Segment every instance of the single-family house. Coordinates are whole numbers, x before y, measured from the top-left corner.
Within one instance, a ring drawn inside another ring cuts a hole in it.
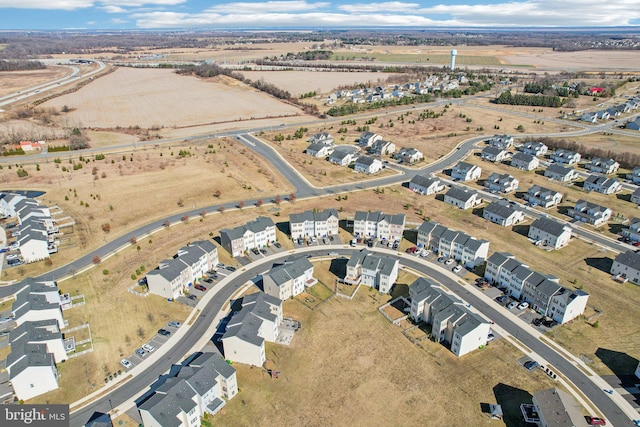
[[[481,174],[481,168],[475,165],[465,162],[461,161],[455,165],[452,169],[451,174],[452,179],[457,180],[463,181],[467,181],[476,180],[480,178]]]
[[[499,225],[504,226],[509,226],[517,224],[525,220],[524,212],[518,208],[513,204],[503,200],[495,201],[484,207],[483,212],[483,218]]]
[[[610,118],[610,114],[608,110],[604,109],[606,110],[600,110],[596,112],[597,119],[600,120],[606,120]]]
[[[540,163],[538,158],[531,154],[526,153],[522,152],[518,152],[512,157],[510,165],[518,169],[528,171],[534,170],[538,168]]]
[[[581,116],[580,120],[585,122],[592,123],[597,123],[598,119],[598,114],[595,112],[586,112]]]
[[[484,148],[481,152],[481,159],[492,162],[501,162],[508,158],[509,154],[505,149],[499,147],[489,146]]]
[[[640,241],[640,218],[631,218],[629,222],[629,226],[621,230],[621,236],[629,238],[632,242],[636,242]]]
[[[507,135],[494,135],[488,142],[490,146],[506,149],[512,146],[513,146],[514,140],[513,136]]]
[[[267,273],[263,274],[263,284],[264,292],[279,299],[284,300],[298,295],[304,291],[306,287],[310,287],[317,283],[317,279],[313,278],[314,266],[306,257],[296,257],[298,258],[287,259],[282,263],[274,265]]]
[[[377,289],[383,294],[389,293],[398,276],[399,266],[399,262],[397,259],[376,255],[364,249],[353,254],[347,263],[346,274],[343,282],[353,285],[360,284]]]
[[[483,186],[493,193],[497,192],[502,193],[509,193],[515,191],[519,185],[519,181],[514,177],[508,174],[501,174],[497,172],[493,172],[485,181]]]
[[[581,199],[576,202],[575,207],[568,209],[568,215],[576,220],[596,226],[602,225],[608,221],[612,214],[611,209]]]
[[[325,145],[331,145],[335,142],[334,141],[333,137],[327,132],[321,132],[311,136],[308,141],[310,144],[321,143]]]
[[[383,168],[383,164],[380,159],[368,156],[359,156],[355,162],[354,167],[354,171],[369,174],[374,174],[378,172]]]
[[[626,175],[626,179],[631,181],[635,184],[640,184],[640,166],[635,166],[632,171],[631,173]]]
[[[422,321],[431,325],[431,333],[437,342],[450,344],[450,350],[457,356],[460,357],[476,349],[486,345],[491,326],[490,322],[471,312],[461,300],[445,291],[440,285],[426,278],[419,278],[409,286],[409,291],[411,303],[410,314],[411,318],[417,321]]]
[[[266,360],[264,341],[274,342],[279,334],[279,326],[283,318],[282,307],[282,300],[261,292],[243,296],[241,309],[233,313],[226,327],[226,331],[222,337],[223,349],[225,359],[254,366],[261,367]]]
[[[566,167],[559,164],[551,164],[545,169],[544,176],[550,179],[559,181],[564,182],[569,182],[575,179],[578,175],[576,171],[572,167],[566,166]]]
[[[392,215],[377,211],[372,212],[356,211],[354,219],[354,235],[361,238],[372,237],[390,241],[401,240],[404,232],[405,222],[405,214],[398,214]]]
[[[424,157],[423,153],[417,149],[413,148],[403,147],[394,154],[394,157],[399,160],[403,163],[407,163],[412,164],[421,161]]]
[[[445,186],[439,179],[440,178],[421,175],[416,175],[410,180],[409,185],[409,189],[417,193],[424,195],[429,195],[437,193],[444,190]]]
[[[634,120],[628,120],[626,124],[626,128],[630,130],[636,130],[636,131],[640,130],[640,117],[638,117]]]
[[[138,409],[144,427],[164,427],[169,426],[196,427],[201,425],[201,419],[205,414],[214,415],[227,404],[224,399],[230,399],[236,395],[238,390],[235,369],[223,359],[218,353],[206,352],[189,357],[182,365],[174,365],[168,377],[138,404]]]
[[[580,161],[581,157],[580,153],[569,150],[559,148],[552,154],[550,158],[556,163],[568,164],[569,165],[577,163]]]
[[[382,136],[372,132],[366,131],[360,135],[358,142],[359,145],[367,147],[371,147],[373,144],[375,142],[382,139]]]
[[[255,220],[249,222],[244,225],[231,229],[224,229],[220,231],[221,241],[223,247],[234,257],[242,255],[246,251],[256,248],[266,247],[277,240],[276,235],[276,228],[271,218],[267,217],[259,217]]]
[[[532,206],[540,206],[546,208],[558,205],[562,201],[563,195],[560,193],[554,190],[547,189],[538,185],[533,185],[535,186],[530,187],[527,192],[524,196],[526,201]]]
[[[381,139],[374,142],[369,149],[369,153],[373,155],[379,156],[390,155],[394,153],[396,149],[396,145],[389,141],[383,140],[385,139]]]
[[[311,236],[322,237],[327,237],[331,235],[337,235],[339,231],[339,219],[338,212],[334,209],[326,209],[322,211],[305,211],[301,213],[294,213],[290,214],[289,226],[292,239],[306,238]]]
[[[429,221],[424,221],[418,229],[417,246],[427,248],[447,258],[452,258],[465,267],[471,269],[481,265],[487,258],[489,247],[489,242],[485,240],[475,238],[463,232],[450,229],[435,222]]]
[[[538,157],[546,154],[548,150],[548,146],[541,142],[525,142],[519,149],[521,152],[532,155]]]
[[[637,285],[640,285],[640,253],[637,253],[630,249],[629,251],[619,254],[615,257],[610,271],[613,276],[623,277],[625,279]]]
[[[306,148],[305,153],[317,158],[322,158],[328,156],[333,150],[331,145],[327,145],[320,142],[311,144]]]
[[[603,92],[603,88],[601,87],[593,87],[589,89],[589,95],[594,96],[601,95]]]
[[[640,206],[640,188],[637,188],[632,194],[631,198],[631,202],[636,204]]]
[[[548,217],[543,216],[535,220],[530,226],[528,234],[528,238],[539,244],[556,249],[558,249],[568,244],[571,237],[571,229],[569,226]]]
[[[475,191],[470,189],[453,186],[451,186],[449,190],[445,193],[444,202],[457,207],[464,210],[469,209],[478,205],[482,203],[482,199],[479,193]]]
[[[25,152],[39,151],[42,150],[43,146],[45,145],[45,141],[21,141],[19,145],[21,149]]]
[[[610,174],[615,173],[620,167],[619,163],[612,159],[598,158],[600,157],[595,157],[585,164],[585,168],[590,171],[595,173]]]
[[[608,178],[602,175],[591,175],[584,181],[583,186],[584,190],[589,191],[595,191],[599,193],[606,194],[613,194],[618,192],[622,190],[622,185],[617,179],[613,178]]]
[[[583,427],[588,427],[581,407],[571,395],[555,387],[543,390],[534,393],[532,398],[533,406],[533,412],[538,416],[530,421],[541,427],[562,426]],[[596,90],[602,88],[592,88]]]
[[[355,158],[355,152],[348,151],[342,150],[335,150],[329,155],[328,162],[341,166],[347,166],[353,162]]]

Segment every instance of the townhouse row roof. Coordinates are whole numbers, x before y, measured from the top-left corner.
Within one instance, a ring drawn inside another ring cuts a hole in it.
[[[304,275],[306,271],[313,268],[313,266],[307,257],[297,257],[285,260],[283,264],[278,264],[273,266],[270,271],[264,274],[269,276],[278,287],[289,281],[295,279]]]

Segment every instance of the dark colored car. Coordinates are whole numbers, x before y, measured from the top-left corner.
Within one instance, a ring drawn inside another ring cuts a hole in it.
[[[208,289],[204,286],[200,284],[194,286],[195,288],[196,289],[204,292],[205,291]]]
[[[228,266],[225,268],[229,271],[234,272],[236,271],[236,268],[232,266]]]
[[[163,336],[168,336],[172,333],[171,332],[165,329],[160,329],[158,330],[158,334],[159,334]]]
[[[197,300],[197,296],[192,294],[188,295],[187,294],[187,298],[193,300]]]
[[[264,255],[267,254],[267,250],[265,249],[260,249],[260,250],[259,252]]]
[[[274,242],[274,246],[277,248],[281,248],[282,247],[280,243],[278,242]]]
[[[531,360],[528,361],[524,363],[524,365],[525,368],[530,371],[538,367],[539,365],[539,363],[535,361]]]
[[[255,255],[259,255],[260,253],[260,252],[257,248],[253,248],[255,249],[252,249],[252,251]]]
[[[543,321],[543,319],[539,318],[535,318],[532,322],[535,326],[539,326],[542,325]]]

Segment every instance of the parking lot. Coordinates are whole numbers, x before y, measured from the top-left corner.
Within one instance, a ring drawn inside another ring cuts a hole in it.
[[[310,237],[306,239],[302,238],[293,240],[294,247],[296,249],[305,247],[310,246],[337,245],[342,243],[338,235],[331,235],[327,237]]]
[[[149,340],[140,346],[135,352],[122,360],[126,360],[132,365],[127,368],[121,363],[122,367],[128,370],[138,365],[152,353],[166,343],[172,334],[176,332],[181,325],[178,321],[176,326],[171,325],[175,320],[164,325],[161,329],[168,331],[170,335],[164,335],[157,333]],[[152,351],[143,350],[144,346]]]

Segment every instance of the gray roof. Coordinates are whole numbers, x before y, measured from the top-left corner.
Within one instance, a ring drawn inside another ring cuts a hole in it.
[[[488,323],[488,322],[476,314],[465,310],[466,314],[462,320],[462,323],[455,327],[455,332],[461,336],[463,336],[475,329],[480,325],[484,323]]]
[[[223,339],[234,337],[258,346],[263,345],[264,339],[258,335],[259,330],[264,320],[276,321],[276,315],[271,312],[270,304],[274,303],[281,305],[282,301],[277,298],[267,295],[261,292],[254,296],[254,294],[244,296],[241,310],[233,314],[228,324],[227,330],[223,336]]]
[[[29,311],[34,310],[46,310],[59,308],[59,304],[49,302],[45,295],[21,292],[17,294],[15,302],[12,305],[12,311],[16,319],[20,318]]]
[[[324,221],[328,220],[332,216],[338,218],[339,216],[337,210],[331,208],[320,211],[315,211],[308,210],[303,212],[290,214],[290,223],[296,223],[311,222]]]
[[[55,339],[61,339],[62,335],[59,329],[57,320],[53,319],[46,320],[25,322],[11,331],[9,337],[9,342],[11,343],[25,337],[29,343],[33,343],[42,342]]]
[[[505,151],[504,149],[494,146],[489,146],[484,148],[483,149],[481,153],[483,155],[485,155],[496,156]]]
[[[467,171],[476,166],[472,164],[462,161],[460,161],[455,165],[453,169],[461,171]]]
[[[7,358],[7,364],[9,371],[9,379],[12,380],[19,374],[29,367],[52,366],[53,364],[53,355],[47,352],[46,345],[44,344],[36,344],[28,343],[22,339],[12,343],[11,352]]]
[[[511,254],[504,252],[495,252],[487,259],[487,263],[491,263],[495,265],[501,266],[509,259],[515,257]]]
[[[163,427],[177,427],[183,423],[176,417],[182,412],[187,413],[196,407],[195,392],[184,379],[172,377],[167,380],[157,391],[153,396],[141,404],[139,408],[143,410],[147,410]]]
[[[445,196],[464,202],[466,202],[471,199],[474,195],[476,196],[479,194],[475,191],[471,190],[454,186],[450,186],[452,187],[446,192]]]
[[[559,222],[548,217],[540,217],[534,221],[531,225],[531,227],[536,228],[550,234],[554,236],[559,236],[564,232],[567,227],[565,224]]]
[[[174,259],[166,259],[160,262],[157,268],[148,272],[147,276],[152,275],[150,276],[158,275],[162,277],[169,282],[173,281],[175,279],[181,275],[184,271],[190,268],[190,266],[182,260],[182,256]]]
[[[417,175],[412,178],[410,182],[416,185],[427,188],[431,187],[432,185],[436,183],[440,183],[440,179],[427,176],[419,175]]]
[[[199,367],[207,365],[212,366],[219,375],[226,379],[231,378],[236,372],[235,368],[224,360],[221,355],[217,353],[209,352],[199,353],[199,355],[189,363],[189,366],[194,367]]]
[[[556,194],[560,194],[559,192],[542,187],[538,185],[534,185],[528,189],[527,192],[530,196],[532,196],[543,199],[547,199],[551,198]]]
[[[427,299],[432,300],[437,297],[443,294],[443,291],[438,283],[429,278],[419,277],[409,287],[409,295],[412,300],[421,301]]]
[[[377,159],[369,156],[359,156],[357,160],[356,159],[356,163],[361,164],[368,166],[372,165]]]
[[[523,264],[519,265],[516,269],[512,271],[512,273],[520,282],[524,282],[528,277],[532,275],[532,270],[527,267],[527,266]]]
[[[321,142],[316,142],[318,143],[313,143],[308,146],[306,150],[307,152],[312,151],[317,152],[327,147],[327,145]]]
[[[563,287],[556,282],[552,281],[548,279],[545,279],[536,286],[536,290],[542,294],[542,296],[546,297],[547,299],[551,297],[560,291]]]
[[[314,267],[306,257],[300,257],[289,260],[285,260],[284,263],[273,266],[271,270],[264,275],[271,277],[271,278],[277,286],[279,286],[293,279],[303,276],[305,272]]]
[[[217,251],[217,247],[211,241],[207,240],[198,240],[200,241],[195,241],[191,244],[200,248],[207,253],[211,253],[215,251]]]
[[[354,154],[353,153],[348,151],[338,150],[336,149],[330,156],[330,158],[340,160],[342,160],[349,156],[351,156]]]
[[[485,207],[483,212],[487,212],[502,218],[507,218],[514,214],[517,210],[510,203],[502,201],[494,201]]]
[[[517,161],[522,162],[529,163],[535,159],[536,159],[536,157],[530,154],[522,152],[518,152],[512,157],[512,161]]]
[[[600,175],[589,175],[585,181],[585,182],[590,184],[599,186],[603,188],[608,188],[618,183],[618,180],[614,178],[610,178]]]
[[[547,172],[551,173],[565,176],[566,175],[573,171],[574,169],[568,166],[567,167],[560,165],[562,164],[555,163],[550,165],[549,165],[545,171],[545,173]]]
[[[640,271],[640,253],[637,253],[631,250],[619,254],[615,257],[614,261],[638,271]]]
[[[547,425],[557,427],[587,427],[587,423],[580,407],[572,396],[565,392],[556,388],[552,388],[536,392],[533,396],[540,414],[545,421]]]
[[[238,239],[243,236],[248,229],[254,233],[264,232],[267,228],[276,226],[274,225],[272,218],[262,216],[257,218],[253,221],[248,222],[244,225],[239,226],[232,229],[224,229],[220,231],[221,235],[226,234],[227,238],[232,241]]]

